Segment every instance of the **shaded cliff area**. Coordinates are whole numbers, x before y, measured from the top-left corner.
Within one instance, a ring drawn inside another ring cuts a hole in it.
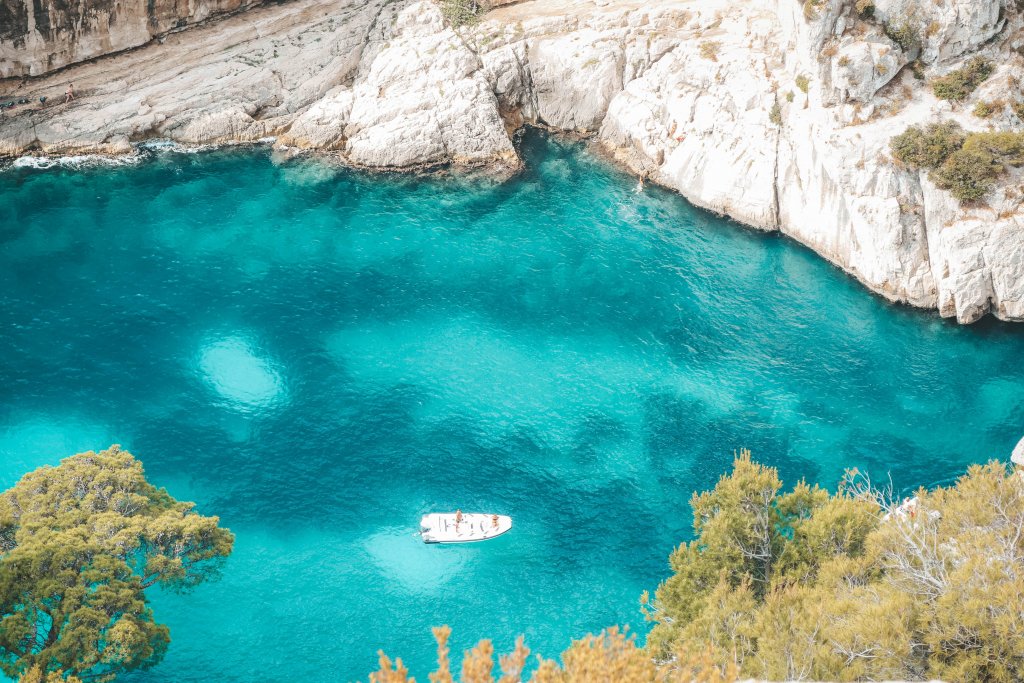
[[[41,75],[70,64],[140,46],[155,38],[220,15],[246,9],[258,4],[262,0],[78,0],[0,0],[0,78]]]

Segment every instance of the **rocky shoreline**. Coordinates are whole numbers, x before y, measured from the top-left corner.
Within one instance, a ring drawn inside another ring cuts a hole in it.
[[[160,137],[189,146],[250,142],[273,137],[282,153],[316,150],[367,169],[483,168],[507,176],[521,165],[512,136],[526,124],[593,138],[614,158],[701,206],[762,230],[778,230],[804,243],[881,295],[970,323],[989,313],[1005,320],[1024,320],[1024,226],[1015,174],[978,205],[961,205],[922,174],[897,165],[889,156],[889,139],[909,126],[939,119],[957,119],[967,130],[1022,128],[1012,109],[984,121],[969,113],[975,100],[1015,96],[1024,74],[1019,16],[996,0],[951,0],[942,6],[911,5],[910,0],[875,0],[872,18],[864,19],[851,0],[675,1],[643,4],[632,0],[533,0],[495,9],[473,26],[453,31],[431,0],[293,0],[285,4],[261,6],[169,35],[140,48],[69,67],[37,78],[0,80],[0,93],[35,103],[7,110],[0,120],[0,157],[130,153],[138,142]],[[955,106],[935,98],[926,84],[931,75],[944,73],[981,50],[999,66],[971,100]],[[893,17],[911,17],[925,27],[921,44],[907,51],[891,37]],[[61,105],[68,82],[74,82],[78,100]],[[914,59],[923,81],[907,65]]]

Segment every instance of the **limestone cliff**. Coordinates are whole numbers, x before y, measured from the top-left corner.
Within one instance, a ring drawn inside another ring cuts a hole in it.
[[[71,69],[67,75],[36,80],[13,93],[30,97],[59,94],[63,83],[72,78],[84,95],[78,103],[23,110],[0,121],[0,155],[127,152],[136,141],[159,136],[192,145],[275,138],[280,149],[329,151],[355,166],[401,168],[451,164],[515,168],[519,161],[510,135],[524,123],[591,135],[621,161],[701,205],[760,229],[779,230],[801,241],[884,296],[971,322],[989,312],[1006,320],[1024,320],[1024,218],[1015,176],[976,205],[961,205],[922,174],[902,168],[889,157],[889,139],[912,124],[952,118],[968,129],[1024,127],[1010,103],[1022,99],[1017,82],[1024,77],[1020,16],[1000,0],[946,0],[942,5],[914,0],[711,0],[535,0],[497,8],[472,27],[453,31],[430,0],[297,0],[285,6],[252,9],[244,15],[170,36],[164,43]],[[935,98],[926,83],[981,52],[998,64],[996,72],[967,102],[956,105]],[[1005,102],[998,115],[983,120],[971,115],[973,103],[982,97]]]
[[[219,15],[248,8],[261,0],[91,0],[75,2],[64,0],[0,0],[0,78],[41,75],[69,64],[143,45],[156,37]]]

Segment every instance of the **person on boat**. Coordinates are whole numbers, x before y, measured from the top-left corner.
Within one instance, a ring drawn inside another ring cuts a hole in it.
[[[492,517],[492,526],[496,529],[498,528],[499,524],[499,517],[497,514],[493,514]]]
[[[455,525],[457,531],[460,523],[461,523],[463,515],[462,514],[461,509],[457,509],[455,515]]]

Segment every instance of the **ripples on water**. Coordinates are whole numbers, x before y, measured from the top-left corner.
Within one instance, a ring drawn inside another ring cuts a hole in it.
[[[892,478],[900,489],[949,479],[971,462],[1007,455],[1024,427],[1024,328],[988,323],[962,329],[931,314],[888,306],[801,247],[717,219],[654,187],[636,195],[632,179],[606,167],[580,146],[532,136],[526,140],[527,171],[510,183],[362,175],[303,160],[276,165],[264,150],[159,155],[129,169],[11,169],[0,175],[0,485],[9,486],[26,470],[74,452],[120,442],[142,458],[152,480],[222,518],[239,536],[224,578],[186,597],[155,593],[156,615],[171,625],[174,642],[165,663],[134,681],[366,680],[379,646],[404,657],[422,679],[433,659],[430,625],[452,624],[456,651],[487,635],[505,649],[521,631],[535,650],[553,656],[572,638],[617,622],[643,628],[636,598],[667,575],[666,556],[690,531],[689,493],[712,485],[741,446],[778,468],[790,484],[802,476],[831,486],[850,465]],[[422,512],[456,508],[512,514],[517,528],[502,539],[471,547],[425,547],[413,535]]]

